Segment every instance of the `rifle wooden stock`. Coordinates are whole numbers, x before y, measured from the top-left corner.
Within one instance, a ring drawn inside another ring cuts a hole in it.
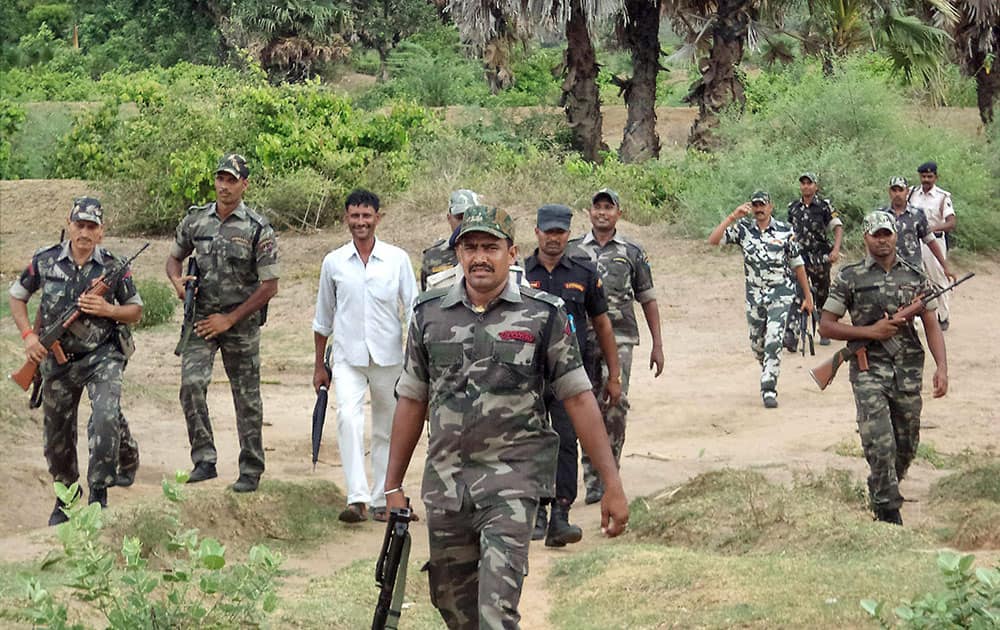
[[[821,390],[824,390],[833,381],[838,370],[844,363],[850,360],[851,356],[856,356],[858,361],[858,369],[861,371],[868,371],[868,366],[866,344],[858,348],[854,348],[850,345],[834,353],[829,359],[810,371],[810,375]]]
[[[32,384],[39,366],[35,361],[28,360],[18,371],[9,375],[9,378],[16,383],[26,392]],[[57,361],[60,365],[65,364],[68,360],[58,341],[55,341],[49,349],[55,356]]]

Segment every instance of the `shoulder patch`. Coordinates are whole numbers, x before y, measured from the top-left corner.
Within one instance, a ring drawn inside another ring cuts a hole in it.
[[[440,288],[431,289],[423,292],[418,295],[414,304],[414,309],[426,303],[445,296],[449,291],[451,287],[438,287]]]

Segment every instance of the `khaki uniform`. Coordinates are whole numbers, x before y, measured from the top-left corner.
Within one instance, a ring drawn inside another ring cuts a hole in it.
[[[921,391],[924,350],[911,321],[887,342],[871,342],[867,347],[869,370],[859,371],[856,359],[851,360],[850,377],[856,403],[858,428],[870,470],[868,485],[873,508],[877,510],[898,509],[902,502],[899,486],[916,454],[919,441],[920,416],[922,407]],[[931,285],[919,268],[897,257],[895,265],[886,273],[871,256],[864,261],[843,267],[834,282],[824,310],[840,316],[849,311],[853,325],[868,325],[910,303],[918,295],[931,289]],[[936,309],[935,299],[926,306],[928,310]]]
[[[250,210],[242,203],[223,221],[216,211],[215,204],[192,207],[178,226],[170,255],[181,261],[190,254],[196,258],[200,272],[196,306],[196,321],[215,313],[229,313],[247,300],[262,281],[279,278],[278,248],[275,233],[265,218]],[[180,398],[187,424],[192,460],[196,465],[201,462],[216,463],[217,455],[206,399],[216,352],[220,350],[233,395],[241,450],[239,460],[240,473],[258,477],[264,470],[264,455],[261,432],[263,417],[260,388],[259,326],[263,315],[259,312],[244,319],[222,334],[209,341],[193,333],[183,351]]]
[[[428,449],[421,494],[427,508],[430,543],[429,577],[432,601],[451,629],[517,628],[520,616],[517,610],[524,575],[527,571],[528,548],[539,496],[553,496],[559,439],[547,420],[544,396],[547,387],[561,400],[591,389],[577,345],[559,298],[508,282],[502,294],[484,309],[477,309],[468,299],[463,281],[450,287],[426,292],[418,300],[411,322],[403,370],[396,388],[397,395],[429,403]]]

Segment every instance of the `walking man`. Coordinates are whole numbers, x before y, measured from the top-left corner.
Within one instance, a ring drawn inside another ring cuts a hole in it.
[[[813,312],[813,300],[799,247],[791,227],[772,217],[773,207],[769,194],[765,191],[756,191],[751,196],[751,202],[740,205],[715,228],[708,238],[709,245],[730,244],[740,246],[743,254],[746,292],[746,310],[751,348],[762,368],[760,382],[762,400],[766,408],[777,408],[777,384],[780,373],[782,339],[796,289],[788,270],[792,270],[804,299],[800,310],[809,313]]]
[[[525,261],[526,277],[531,287],[562,298],[571,330],[575,333],[585,369],[592,383],[599,378],[599,358],[605,357],[612,375],[620,374],[617,349],[601,279],[596,269],[590,262],[565,256],[570,232],[572,209],[563,205],[545,205],[538,209],[535,233],[539,247]],[[559,435],[559,444],[555,498],[542,497],[539,505],[532,540],[545,539],[545,546],[561,547],[582,539],[582,528],[569,523],[569,511],[577,495],[578,458],[577,439],[572,423],[562,403],[547,390],[545,398],[551,424]],[[608,381],[607,394],[610,404],[617,404],[621,394],[620,377]],[[601,353],[595,357],[587,342],[588,322],[594,327]],[[547,514],[547,504],[552,506],[551,521]]]
[[[278,291],[279,260],[276,236],[267,219],[244,205],[243,198],[248,186],[249,169],[243,156],[231,152],[221,158],[214,175],[216,201],[203,206],[192,206],[177,228],[175,241],[166,260],[166,273],[182,301],[185,293],[185,282],[192,278],[182,274],[182,260],[194,255],[199,271],[194,332],[182,351],[180,401],[185,415],[194,466],[187,483],[195,483],[217,477],[217,453],[206,398],[216,353],[220,351],[233,396],[240,447],[238,480],[230,487],[235,493],[256,491],[265,466],[262,432],[263,413],[260,389],[260,327],[265,321],[267,304]]]
[[[451,630],[519,628],[519,602],[538,497],[552,496],[559,439],[546,420],[544,397],[547,388],[563,403],[581,442],[604,481],[606,490],[602,505],[602,528],[610,537],[620,534],[628,520],[628,507],[595,400],[560,298],[509,281],[509,268],[515,256],[513,219],[503,210],[478,206],[466,210],[456,247],[465,276],[458,284],[424,293],[418,301],[409,330],[404,368],[396,388],[398,399],[393,425],[385,493],[390,509],[408,505],[401,483],[428,417],[428,449],[421,493],[427,512],[430,553],[428,575],[432,601]]]
[[[587,234],[569,241],[575,256],[582,256],[595,265],[600,274],[608,305],[608,315],[612,324],[618,349],[620,374],[611,371],[606,361],[602,361],[599,380],[595,377],[595,388],[616,463],[620,463],[625,437],[628,396],[632,362],[633,348],[639,344],[639,332],[634,307],[636,301],[640,304],[652,338],[649,365],[657,378],[663,371],[664,360],[659,314],[649,260],[642,246],[618,232],[617,224],[623,213],[618,194],[610,188],[603,188],[593,195],[589,214],[592,228]],[[588,456],[584,454],[583,463],[586,490],[585,503],[592,504],[600,501],[603,491],[599,477],[595,473]],[[617,403],[612,403],[606,394],[609,382],[615,380],[616,375],[620,378],[621,396]],[[595,337],[588,333],[588,340],[593,356],[597,356]]]
[[[386,521],[384,488],[392,418],[395,407],[393,389],[402,367],[402,333],[407,325],[418,291],[409,256],[401,249],[375,238],[376,229],[382,217],[379,197],[366,190],[359,189],[350,193],[345,202],[345,221],[353,238],[350,242],[328,254],[322,263],[313,329],[315,351],[314,388],[329,387],[330,378],[323,363],[329,336],[333,336],[332,368],[337,407],[337,425],[340,454],[346,480],[347,506],[338,518],[343,522],[356,523],[366,519],[370,504],[374,520]],[[364,416],[363,404],[366,390],[370,393],[372,417],[371,446],[371,466],[374,485],[369,485],[365,469]]]
[[[858,428],[870,472],[868,482],[871,504],[877,520],[902,525],[900,510],[903,499],[898,488],[917,452],[922,404],[921,393],[924,351],[912,321],[902,324],[888,319],[899,309],[933,288],[920,269],[897,255],[896,225],[891,215],[877,211],[866,216],[863,226],[867,256],[863,261],[844,267],[838,275],[822,313],[820,327],[826,337],[848,341],[866,341],[867,369],[860,369],[856,356],[851,361],[850,376],[856,404]],[[938,398],[947,394],[948,380],[945,341],[935,313],[937,304],[934,299],[920,316],[929,348],[937,366],[933,378],[933,397]],[[847,311],[852,324],[838,322]]]
[[[907,203],[922,210],[927,218],[928,226],[946,259],[948,246],[946,236],[956,229],[956,217],[952,202],[952,194],[938,187],[937,163],[930,161],[918,166],[917,171],[920,177],[920,186],[911,187]],[[929,280],[940,288],[948,285],[948,278],[943,265],[933,256],[928,243],[922,243],[924,270]],[[942,331],[948,330],[950,323],[950,293],[946,293],[939,297],[937,315]]]
[[[922,244],[926,244],[929,250],[944,270],[946,278],[953,282],[955,277],[949,267],[943,249],[943,241],[939,242],[929,230],[927,219],[922,210],[911,205],[907,202],[908,192],[906,179],[900,176],[890,178],[889,186],[890,206],[879,209],[895,217],[896,224],[896,240],[897,254],[908,263],[918,268],[923,268]]]
[[[815,308],[820,310],[829,292],[832,264],[839,260],[843,230],[842,223],[830,200],[817,197],[819,181],[814,172],[804,172],[799,178],[801,198],[788,204],[788,218],[800,247],[808,280],[812,288]],[[798,345],[798,318],[790,317],[785,334],[785,347],[794,353]],[[797,294],[791,312],[796,314],[801,306],[802,296]],[[835,240],[831,246],[827,234],[832,229]],[[829,340],[821,336],[819,345],[829,345]]]
[[[454,249],[457,232],[462,220],[465,210],[469,207],[479,204],[479,197],[475,192],[465,189],[460,189],[452,192],[449,199],[449,207],[446,217],[451,233],[447,238],[440,239],[423,251],[420,275],[421,291],[429,288],[427,282],[429,276],[453,269],[458,263]]]
[[[44,454],[53,480],[68,486],[78,481],[77,439],[78,407],[85,388],[91,400],[91,414],[87,427],[89,454],[87,481],[89,492],[88,502],[107,507],[108,489],[116,485],[131,485],[138,463],[138,447],[120,410],[120,400],[124,367],[134,347],[127,325],[137,323],[142,317],[143,305],[129,270],[102,296],[82,295],[94,282],[124,262],[100,246],[104,234],[103,211],[99,200],[89,197],[76,199],[68,220],[68,239],[58,244],[38,250],[27,267],[9,289],[9,303],[12,316],[23,341],[26,359],[39,365],[42,377]],[[60,344],[67,361],[62,364],[40,343],[38,332],[52,326],[64,312],[75,307],[83,313],[62,337]],[[27,306],[31,296],[39,290],[42,296],[39,305],[39,330],[35,328],[29,318]],[[62,501],[58,499],[47,523],[52,526],[68,521]]]

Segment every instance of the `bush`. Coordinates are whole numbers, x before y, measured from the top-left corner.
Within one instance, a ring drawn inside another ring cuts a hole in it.
[[[148,328],[170,321],[178,303],[177,295],[172,286],[156,280],[141,280],[136,283],[137,289],[143,301],[143,313],[142,318],[136,327],[139,329]]]
[[[12,139],[26,118],[26,111],[6,98],[0,98],[0,179],[10,179],[16,177],[21,169],[21,160],[14,158],[12,150]]]

